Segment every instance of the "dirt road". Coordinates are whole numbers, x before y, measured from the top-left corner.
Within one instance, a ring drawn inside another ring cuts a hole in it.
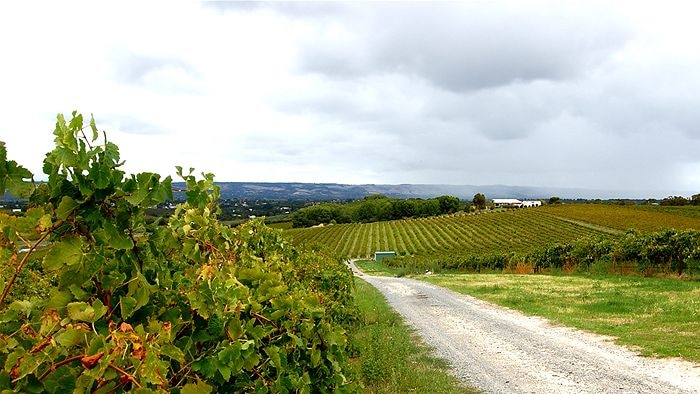
[[[406,278],[375,277],[355,273],[380,290],[391,304],[430,346],[434,348],[438,356],[445,359],[451,364],[456,375],[465,382],[488,393],[700,393],[700,367],[684,361],[644,358],[627,349],[614,344],[604,337],[564,327],[555,326],[540,318],[524,316],[520,313],[500,307],[423,282]]]

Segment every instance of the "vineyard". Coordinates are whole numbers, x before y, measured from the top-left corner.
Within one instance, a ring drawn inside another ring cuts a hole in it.
[[[561,217],[616,229],[623,231],[632,228],[642,231],[657,231],[664,228],[691,229],[700,230],[700,209],[696,207],[680,207],[642,206],[622,206],[598,204],[567,204],[565,205],[551,205],[542,207],[542,211]]]
[[[320,243],[347,257],[371,257],[376,250],[394,250],[400,255],[436,255],[448,253],[457,253],[467,255],[482,255],[506,252],[527,252],[538,246],[546,245],[558,242],[569,242],[582,237],[600,235],[605,233],[593,227],[581,225],[557,218],[538,209],[521,210],[473,215],[458,214],[416,219],[400,220],[360,224],[348,224],[288,230],[285,233],[299,243]]]

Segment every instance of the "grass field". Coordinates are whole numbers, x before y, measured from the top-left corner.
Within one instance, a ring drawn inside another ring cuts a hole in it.
[[[626,276],[595,277],[499,274],[445,274],[420,277],[421,279],[452,290],[530,314],[544,317],[560,324],[618,338],[616,342],[638,349],[644,355],[679,357],[700,363],[700,281]]]
[[[446,363],[431,356],[429,350],[411,331],[402,321],[399,315],[393,311],[379,292],[366,282],[356,278],[356,303],[359,309],[360,317],[359,327],[350,337],[350,343],[358,355],[353,360],[353,364],[364,383],[366,393],[377,394],[429,393],[440,394],[476,393],[476,391],[459,385],[458,381],[449,373]]]
[[[540,209],[544,212],[560,217],[625,231],[632,228],[643,231],[656,231],[664,228],[687,229],[695,229],[700,230],[700,207],[678,207],[648,206],[623,206],[599,204],[562,204],[545,206]]]

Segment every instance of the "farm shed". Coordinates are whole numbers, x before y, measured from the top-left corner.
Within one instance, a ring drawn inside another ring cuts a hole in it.
[[[375,261],[379,262],[386,258],[391,258],[396,257],[396,253],[393,251],[376,251],[374,257]]]

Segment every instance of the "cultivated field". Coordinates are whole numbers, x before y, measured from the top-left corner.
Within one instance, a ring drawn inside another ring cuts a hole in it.
[[[558,218],[539,209],[524,209],[514,211],[483,213],[476,215],[457,214],[434,217],[359,224],[332,225],[312,228],[287,230],[285,234],[293,238],[295,242],[324,244],[343,256],[352,257],[367,257],[380,250],[394,250],[400,255],[427,255],[447,253],[478,255],[507,251],[518,252],[527,252],[538,246],[546,245],[556,242],[569,242],[582,237],[606,234],[595,226],[587,226]]]
[[[700,230],[700,207],[667,207],[646,205],[642,206],[624,206],[597,204],[563,204],[561,205],[551,205],[539,208],[544,212],[561,217],[624,231],[632,228],[643,231],[655,231],[665,228],[686,229],[693,229]]]

